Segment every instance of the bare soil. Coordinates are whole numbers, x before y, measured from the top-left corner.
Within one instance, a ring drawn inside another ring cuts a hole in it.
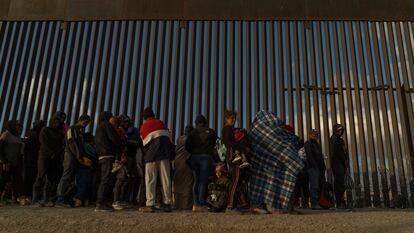
[[[233,232],[242,233],[246,232],[263,233],[288,232],[350,232],[354,233],[361,232],[378,232],[382,233],[389,232],[414,232],[414,210],[363,209],[358,209],[351,212],[344,211],[326,210],[315,211],[307,210],[302,211],[303,215],[259,215],[243,214],[231,215],[223,213],[194,213],[189,212],[157,213],[144,213],[134,210],[106,213],[95,213],[92,208],[79,208],[75,209],[57,208],[46,208],[8,206],[0,208],[0,232],[28,232],[32,233],[41,232],[95,232],[99,233],[110,232],[136,232],[143,233],[156,232],[213,233],[220,233]]]

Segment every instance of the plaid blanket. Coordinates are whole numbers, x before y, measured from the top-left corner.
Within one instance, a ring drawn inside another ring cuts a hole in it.
[[[248,135],[251,142],[251,149],[250,160],[251,164],[249,186],[249,197],[253,203],[266,203],[274,208],[283,209],[287,208],[295,186],[296,177],[305,165],[298,154],[298,138],[283,128],[283,122],[273,113],[259,111],[256,116],[251,130]]]

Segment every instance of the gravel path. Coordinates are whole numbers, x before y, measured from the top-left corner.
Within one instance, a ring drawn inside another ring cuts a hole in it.
[[[200,213],[194,214],[190,212],[156,213],[145,214],[134,210],[110,213],[95,213],[92,208],[80,208],[76,209],[21,207],[0,207],[0,232],[28,232],[32,233],[41,232],[95,232],[99,233],[110,232],[137,232],[141,233],[154,232],[217,233],[235,232],[240,233],[246,232],[263,233],[288,232],[343,232],[362,233],[373,232],[377,233],[394,232],[414,232],[414,210],[385,210],[359,209],[351,212],[337,211],[303,211],[303,215],[230,215],[222,213]]]

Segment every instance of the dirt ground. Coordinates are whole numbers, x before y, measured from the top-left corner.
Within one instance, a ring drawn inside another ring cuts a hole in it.
[[[100,233],[109,232],[134,232],[145,233],[153,232],[218,233],[235,232],[240,233],[247,232],[264,233],[287,232],[350,232],[354,233],[361,232],[378,232],[382,233],[389,232],[414,232],[414,210],[396,210],[358,209],[351,212],[330,210],[313,211],[309,210],[302,211],[304,215],[253,215],[249,214],[237,215],[232,215],[221,213],[194,213],[188,212],[158,213],[142,213],[136,210],[107,213],[95,213],[92,208],[67,209],[63,208],[46,208],[7,206],[9,207],[0,207],[0,232],[28,232],[32,233],[39,232],[96,232]]]

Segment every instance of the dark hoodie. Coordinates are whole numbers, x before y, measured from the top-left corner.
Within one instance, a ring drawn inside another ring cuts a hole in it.
[[[35,167],[37,166],[38,154],[40,149],[40,145],[39,136],[41,130],[45,127],[45,123],[41,120],[38,120],[33,123],[33,127],[29,132],[27,136],[24,140],[25,144],[25,152],[24,154],[25,166],[31,167]]]
[[[102,112],[99,117],[99,125],[96,132],[95,142],[99,158],[106,156],[114,157],[117,160],[120,155],[120,151],[121,139],[112,125],[110,125],[109,120],[113,115],[109,112]]]
[[[16,126],[19,123],[16,121],[8,121],[6,124],[6,131],[0,135],[0,159],[3,163],[10,164],[14,166],[17,166],[23,154],[23,147],[24,145],[18,134],[18,130]]]
[[[331,163],[332,169],[334,173],[345,173],[346,169],[348,166],[348,151],[345,145],[345,144],[344,140],[340,137],[343,135],[339,135],[335,132],[337,132],[339,128],[343,128],[343,126],[337,123],[334,127],[334,134],[331,136],[330,141],[330,149]]]
[[[50,125],[48,127],[44,127],[40,132],[39,136],[40,148],[39,153],[39,157],[44,157],[49,158],[58,159],[63,157],[64,145],[64,135],[62,129],[62,125],[59,117],[54,116],[50,121]]]
[[[196,120],[196,128],[191,133],[188,137],[186,144],[186,150],[192,154],[204,154],[215,155],[215,147],[217,136],[216,132],[212,129],[208,128],[206,118],[203,116],[198,116]]]

